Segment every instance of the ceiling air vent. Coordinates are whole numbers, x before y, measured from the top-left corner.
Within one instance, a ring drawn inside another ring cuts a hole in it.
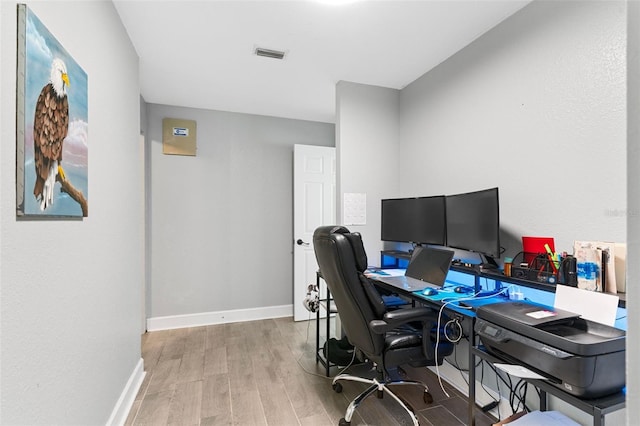
[[[285,52],[284,51],[280,51],[262,48],[257,48],[255,49],[255,53],[257,56],[261,56],[271,58],[282,60],[285,56]]]

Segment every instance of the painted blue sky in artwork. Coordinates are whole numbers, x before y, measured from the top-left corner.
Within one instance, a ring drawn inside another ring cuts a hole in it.
[[[67,90],[70,120],[68,132],[64,142],[62,165],[71,184],[83,193],[88,201],[88,78],[85,72],[31,10],[27,7],[26,22],[26,33],[25,106],[25,149],[24,210],[26,214],[35,214],[73,216],[81,216],[81,210],[79,204],[58,189],[60,184],[56,184],[53,205],[44,212],[40,211],[39,206],[33,195],[33,188],[35,181],[35,171],[33,161],[33,126],[35,107],[39,95],[43,87],[49,83],[52,62],[56,58],[63,60],[66,66],[70,84]]]
[[[82,69],[34,14],[30,12],[27,16],[26,35],[26,47],[28,68],[26,75],[26,104],[29,108],[26,112],[28,121],[32,121],[28,117],[32,117],[37,99],[41,90],[49,81],[51,65],[54,58],[60,58],[65,62],[70,82],[68,94],[70,109],[70,119],[86,121],[88,112],[87,101],[87,74]]]

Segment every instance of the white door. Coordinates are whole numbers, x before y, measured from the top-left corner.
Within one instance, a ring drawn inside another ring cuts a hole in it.
[[[336,169],[335,148],[331,147],[300,145],[294,145],[294,250],[294,321],[308,320],[311,314],[303,305],[309,284],[315,284],[317,267],[313,246],[312,238],[314,230],[319,226],[336,224]]]

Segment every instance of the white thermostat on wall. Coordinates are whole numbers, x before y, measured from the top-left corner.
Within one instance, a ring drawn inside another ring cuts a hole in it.
[[[189,135],[189,131],[188,128],[180,127],[173,127],[173,136],[186,137]]]

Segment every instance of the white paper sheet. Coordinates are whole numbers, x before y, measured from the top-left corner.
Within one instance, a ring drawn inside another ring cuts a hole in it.
[[[528,379],[548,380],[544,377],[520,365],[504,364],[499,363],[495,363],[494,366],[500,369],[510,375],[516,377]]]
[[[563,310],[580,314],[582,318],[610,326],[614,326],[615,322],[619,298],[610,294],[585,290],[573,287],[562,285],[557,285],[555,294],[554,307]]]
[[[533,411],[507,424],[510,426],[538,426],[542,425],[547,426],[581,426],[580,424],[574,421],[565,415],[557,411]]]

